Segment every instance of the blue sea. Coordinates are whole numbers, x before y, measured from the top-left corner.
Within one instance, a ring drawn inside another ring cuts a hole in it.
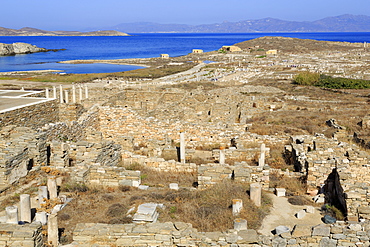
[[[159,57],[160,54],[164,53],[168,54],[172,57],[185,55],[189,53],[194,49],[202,49],[207,52],[216,50],[225,45],[232,45],[236,43],[264,36],[278,36],[330,41],[362,42],[366,42],[370,43],[370,32],[353,32],[339,33],[331,32],[329,33],[222,33],[209,33],[205,34],[193,33],[179,34],[181,33],[131,34],[131,36],[107,37],[100,37],[89,36],[85,37],[67,36],[56,37],[50,36],[0,36],[0,43],[6,43],[23,42],[49,49],[67,49],[64,51],[40,53],[0,57],[0,72],[32,70],[43,70],[48,69],[61,70],[67,73],[107,73],[131,70],[141,68],[136,66],[122,65],[114,65],[98,63],[96,64],[62,64],[57,62],[62,61],[80,59],[115,59]]]

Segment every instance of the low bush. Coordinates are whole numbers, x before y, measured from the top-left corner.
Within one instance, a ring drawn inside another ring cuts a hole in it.
[[[355,79],[329,76],[317,73],[307,72],[301,72],[294,77],[294,83],[301,85],[310,85],[318,87],[337,89],[366,89],[370,88],[370,81],[368,80]]]

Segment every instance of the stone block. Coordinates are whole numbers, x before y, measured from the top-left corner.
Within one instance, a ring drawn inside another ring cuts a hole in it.
[[[238,232],[238,235],[241,239],[238,240],[237,243],[245,243],[247,244],[258,243],[258,236],[256,231],[251,229],[247,229],[249,230],[242,230]]]
[[[298,224],[294,226],[292,233],[292,237],[298,238],[302,237],[306,237],[311,236],[312,232],[312,226],[304,224]]]
[[[284,188],[276,188],[275,191],[277,197],[284,197],[286,194],[286,189]]]
[[[249,229],[247,227],[247,220],[239,218],[238,218],[234,220],[234,230],[240,231],[241,230],[245,230]]]
[[[170,189],[175,190],[179,190],[179,187],[177,183],[170,183],[169,186]]]
[[[330,235],[330,228],[329,226],[321,225],[317,225],[319,226],[314,227],[312,232],[312,236],[318,236],[329,237]]]
[[[282,235],[280,234],[288,232],[290,231],[289,227],[280,225],[281,226],[276,227],[275,230],[276,235]]]
[[[362,206],[363,207],[358,207],[358,210],[357,208],[358,213],[363,214],[370,214],[370,207]]]
[[[296,213],[296,218],[301,219],[305,217],[306,215],[306,211],[304,210],[300,210],[300,211]]]
[[[315,213],[315,208],[312,206],[306,206],[306,212],[311,214]]]
[[[337,245],[337,241],[329,238],[330,237],[324,237],[320,240],[319,245],[321,247],[336,247]]]

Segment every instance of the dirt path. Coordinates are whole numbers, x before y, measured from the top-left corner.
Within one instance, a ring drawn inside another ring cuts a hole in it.
[[[291,231],[296,224],[308,224],[313,226],[322,223],[320,214],[319,207],[315,207],[315,213],[311,214],[307,213],[305,217],[301,219],[297,219],[295,216],[296,213],[301,210],[306,208],[306,206],[293,205],[289,203],[286,197],[277,197],[276,195],[270,194],[271,198],[273,202],[273,206],[269,215],[263,220],[262,225],[258,232],[264,235],[270,236],[274,235],[270,232],[276,228],[276,227],[281,225],[289,227]]]

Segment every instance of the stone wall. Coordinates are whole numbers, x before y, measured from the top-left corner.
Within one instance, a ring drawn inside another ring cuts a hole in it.
[[[38,166],[47,164],[47,148],[46,137],[44,133],[38,133],[30,128],[24,127],[17,127],[12,124],[1,129],[0,134],[0,186],[5,187],[18,181],[22,177],[26,176],[30,170]]]
[[[198,184],[199,188],[203,189],[213,185],[220,182],[225,179],[235,179],[236,181],[240,181],[250,183],[255,183],[257,182],[261,184],[263,189],[267,190],[269,187],[269,175],[270,171],[268,166],[263,167],[255,166],[249,166],[243,162],[241,163],[237,163],[233,166],[217,164],[218,163],[203,164],[198,167]]]
[[[279,142],[283,140],[276,137],[261,136],[247,132],[244,125],[237,124],[231,128],[224,125],[215,126],[209,122],[196,124],[184,121],[162,121],[152,117],[143,117],[129,107],[114,107],[104,106],[99,108],[99,113],[100,129],[103,134],[104,139],[113,140],[131,150],[141,147],[148,147],[148,149],[154,149],[158,148],[162,149],[172,147],[179,142],[179,134],[180,130],[185,131],[186,147],[189,149],[201,149],[216,144],[220,146],[231,147],[231,139],[237,139],[238,144],[237,148],[241,150],[252,144],[261,143],[265,141],[272,142]]]
[[[125,166],[130,165],[136,163],[157,171],[164,172],[188,172],[192,173],[197,172],[197,165],[193,163],[183,163],[177,162],[173,160],[167,161],[161,158],[153,158],[145,156],[137,155],[127,151],[122,152],[122,162]]]
[[[44,245],[43,240],[42,227],[41,223],[35,222],[33,223],[24,225],[10,224],[0,223],[0,245],[10,247],[43,247]]]
[[[90,109],[89,111],[85,112],[81,115],[77,121],[59,122],[51,122],[43,127],[42,131],[46,132],[48,142],[49,141],[55,140],[62,141],[77,141],[86,139],[86,132],[89,127],[95,130],[99,130],[98,108],[95,106]]]
[[[122,167],[104,167],[97,165],[93,165],[95,166],[90,167],[89,171],[85,179],[85,183],[93,185],[112,186],[132,186],[137,187],[140,185],[141,181],[140,175],[140,171],[135,171],[127,170]]]
[[[5,126],[10,124],[25,127],[30,127],[35,129],[43,126],[46,124],[57,122],[59,121],[59,113],[58,102],[55,100],[51,100],[46,102],[24,107],[10,111],[0,113],[0,129]]]
[[[238,247],[245,246],[254,247],[261,246],[265,247],[270,246],[320,246],[324,247],[339,246],[369,246],[370,229],[368,224],[361,223],[357,224],[338,223],[329,225],[321,225],[313,226],[302,224],[297,225],[292,229],[279,235],[271,236],[258,235],[255,230],[228,230],[224,232],[199,232],[188,223],[178,222],[167,222],[165,223],[133,224],[112,225],[93,223],[81,223],[77,225],[73,233],[73,243],[81,247],[90,246],[94,243],[100,246],[104,245],[117,246],[231,246]]]
[[[63,122],[76,121],[77,121],[80,116],[84,113],[84,109],[82,105],[80,104],[59,104],[59,110],[60,114],[59,121]]]
[[[291,155],[291,159],[295,166],[307,179],[307,185],[312,189],[322,187],[333,168],[337,168],[340,178],[341,185],[346,194],[346,198],[349,216],[357,216],[359,206],[368,207],[370,204],[370,155],[365,151],[361,150],[358,146],[339,141],[333,138],[327,138],[321,134],[314,136],[296,136],[291,138],[291,144],[285,148],[287,153]]]

